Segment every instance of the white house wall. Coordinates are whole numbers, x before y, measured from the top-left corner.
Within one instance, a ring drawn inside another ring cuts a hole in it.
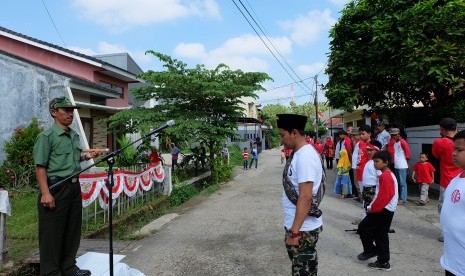
[[[31,122],[34,117],[38,119],[40,127],[47,128],[53,124],[53,120],[49,112],[49,101],[55,97],[68,96],[67,87],[69,82],[68,78],[41,68],[15,59],[5,55],[0,54],[0,100],[0,116],[3,120],[0,120],[0,162],[3,162],[6,158],[4,151],[5,142],[10,140],[16,129],[27,127]],[[78,128],[76,123],[79,118],[75,118],[72,126],[77,132]],[[80,133],[81,139],[86,136]]]

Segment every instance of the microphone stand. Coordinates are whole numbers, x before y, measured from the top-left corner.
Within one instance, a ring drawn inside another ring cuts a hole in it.
[[[143,141],[147,138],[156,133],[158,133],[168,127],[174,124],[173,119],[166,124],[158,128],[147,133],[140,138],[134,141],[122,148],[114,151],[105,155],[102,159],[95,163],[89,166],[82,169],[78,172],[50,186],[49,189],[52,190],[60,187],[66,183],[73,178],[77,177],[81,173],[93,167],[102,162],[106,161],[108,165],[108,176],[107,187],[109,191],[109,200],[108,198],[109,210],[109,254],[110,276],[113,276],[113,236],[113,225],[112,227],[113,219],[113,207],[112,190],[114,186],[114,182],[113,175],[114,175],[113,166],[116,163],[114,158],[127,148],[140,141]]]

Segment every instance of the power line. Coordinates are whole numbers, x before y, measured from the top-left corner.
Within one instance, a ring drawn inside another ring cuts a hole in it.
[[[288,67],[300,81],[302,81],[300,78],[300,77],[294,70],[282,55],[275,45],[274,44],[270,39],[267,33],[261,28],[260,24],[258,24],[254,17],[248,10],[244,5],[241,0],[238,0],[239,2],[252,20],[262,33],[274,49],[275,51],[281,58]],[[309,91],[313,90],[310,87],[306,86]],[[260,21],[257,15],[254,13],[258,20]]]
[[[258,32],[247,17],[242,10],[237,4],[235,1],[236,0],[232,0],[232,1],[237,8],[254,31],[266,47],[268,50],[280,65],[284,70],[291,78],[292,80],[300,86],[301,86],[299,82],[296,81],[296,80],[289,72],[281,62],[276,56],[270,48],[266,43]],[[242,1],[241,4],[243,7]],[[239,1],[241,0],[237,0]]]
[[[269,89],[267,89],[265,90],[270,91],[286,87],[290,85],[298,83],[299,82],[292,82],[290,83],[289,83],[285,85],[280,86],[271,88]],[[301,80],[299,81],[302,82],[305,80],[312,79],[315,77],[307,77],[309,78],[305,78]]]
[[[61,40],[64,46],[67,48],[67,46],[58,29],[45,3],[44,0],[42,0],[42,2],[49,17],[52,23],[54,28]]]

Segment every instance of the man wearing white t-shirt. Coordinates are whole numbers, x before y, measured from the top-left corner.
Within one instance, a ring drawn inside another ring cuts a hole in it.
[[[386,150],[386,148],[388,144],[391,137],[391,136],[387,130],[386,131],[384,122],[379,122],[377,126],[378,134],[376,138],[381,144],[381,150]]]
[[[392,128],[390,131],[391,136],[395,139],[394,148],[394,163],[395,173],[398,181],[399,187],[399,198],[398,205],[404,205],[407,201],[407,184],[406,179],[407,175],[407,171],[409,167],[408,162],[410,158],[410,151],[408,143],[400,136],[400,130],[397,128]]]
[[[317,269],[318,263],[317,258],[316,245],[319,234],[322,230],[322,222],[321,211],[315,203],[314,198],[318,201],[318,193],[322,179],[323,171],[321,160],[316,150],[305,141],[303,130],[304,130],[307,119],[305,116],[290,114],[278,114],[277,124],[279,129],[279,134],[285,146],[293,149],[293,154],[286,164],[283,175],[283,182],[284,190],[282,198],[282,202],[284,214],[285,242],[289,258],[292,260],[292,275],[317,275]]]

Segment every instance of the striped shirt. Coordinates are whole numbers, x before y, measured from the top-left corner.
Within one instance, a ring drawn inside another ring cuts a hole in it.
[[[243,152],[242,154],[243,160],[248,160],[249,153],[247,152]]]

